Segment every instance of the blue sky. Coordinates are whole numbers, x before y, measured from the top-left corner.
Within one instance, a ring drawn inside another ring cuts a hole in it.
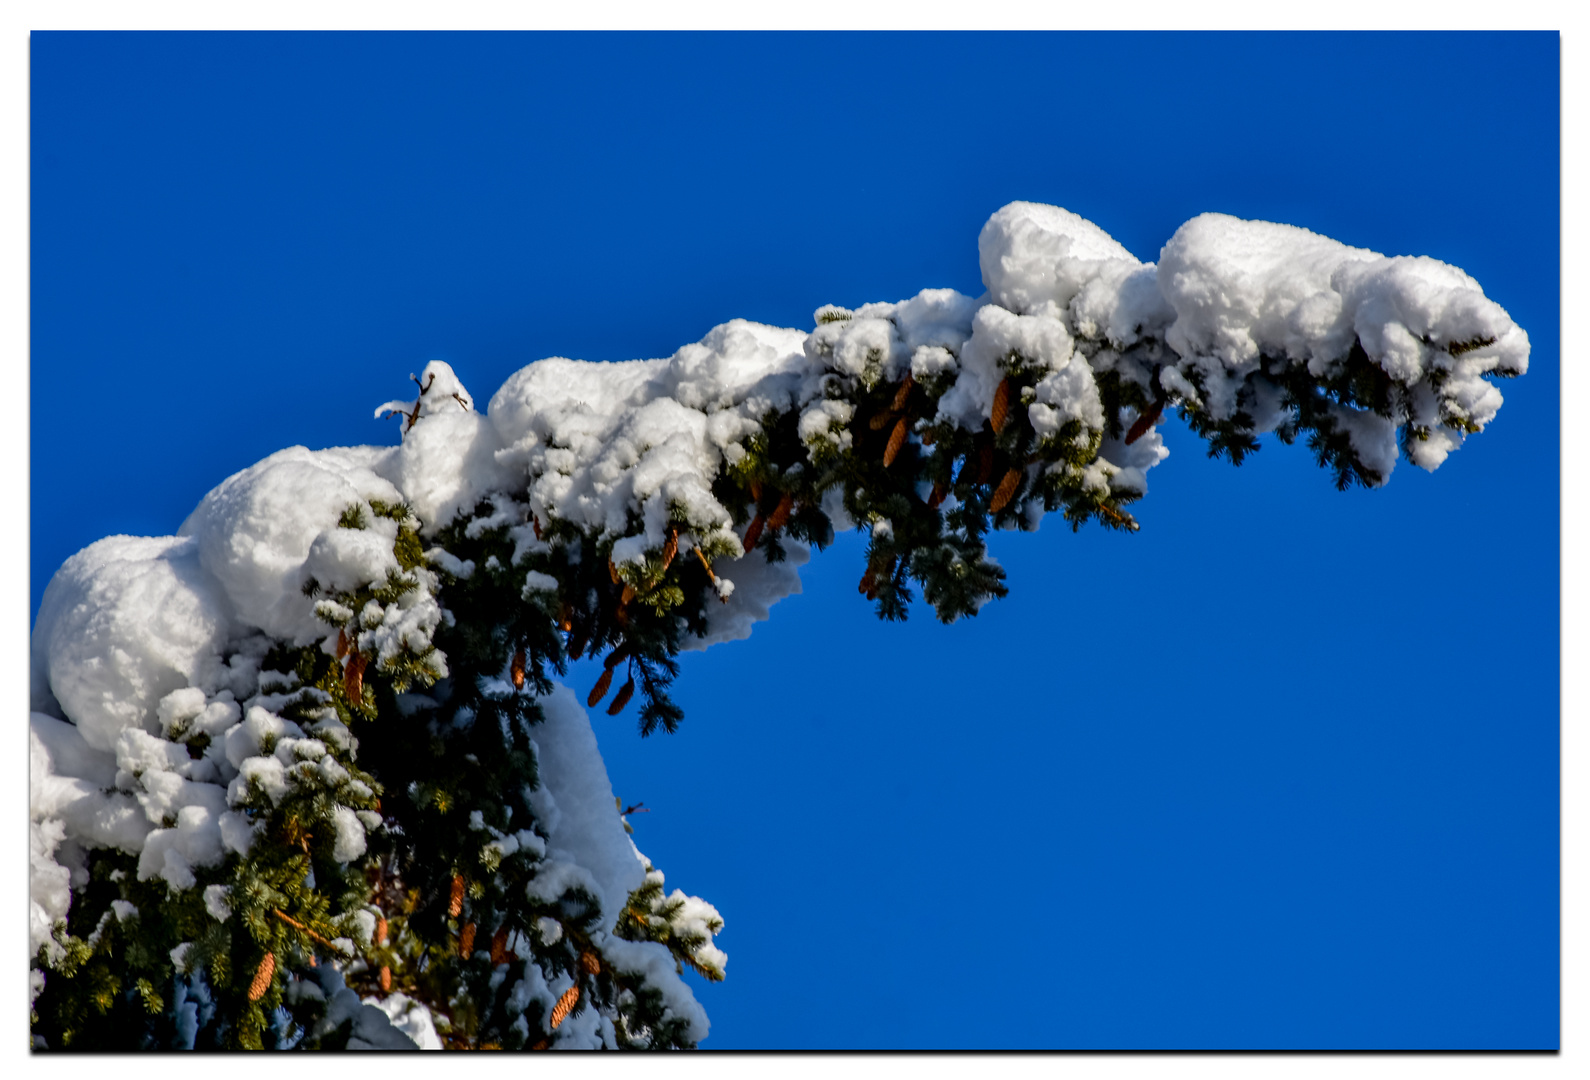
[[[549,354],[603,360],[666,355],[733,316],[806,328],[819,304],[899,299],[934,285],[980,293],[975,237],[987,215],[1014,198],[1055,203],[1090,218],[1147,260],[1185,219],[1207,210],[1287,222],[1390,254],[1427,254],[1465,268],[1532,336],[1533,359],[1494,424],[1429,476],[1402,462],[1386,489],[1338,493],[1302,448],[1268,444],[1240,469],[1214,462],[1175,420],[1133,537],[1061,527],[994,538],[1012,596],[949,628],[919,609],[905,626],[878,623],[856,592],[861,542],[842,536],[751,639],[683,659],[681,732],[640,740],[624,719],[595,718],[616,791],[653,811],[636,817],[638,843],[676,884],[724,912],[729,981],[698,990],[714,1022],[707,1047],[1237,1048],[1556,1047],[1558,1038],[1559,71],[1557,35],[36,35],[32,42],[32,605],[66,556],[108,533],[168,534],[219,480],[284,446],[395,442],[397,424],[370,419],[432,357],[449,361],[480,401],[521,365]]]

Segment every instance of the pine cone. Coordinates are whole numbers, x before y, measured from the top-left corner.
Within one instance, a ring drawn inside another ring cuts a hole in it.
[[[631,584],[626,583],[621,591],[620,606],[627,606],[634,598],[636,594],[636,588]]]
[[[575,985],[565,992],[554,1006],[550,1018],[550,1029],[555,1030],[571,1012],[577,1002],[580,995],[579,986]]]
[[[525,669],[526,659],[525,650],[521,647],[514,654],[510,667],[511,679],[515,690],[522,690],[525,680]]]
[[[754,549],[764,528],[764,520],[759,512],[749,524],[742,542],[743,549],[748,552]]]
[[[449,917],[457,917],[461,912],[465,889],[465,883],[462,875],[455,875],[451,884],[450,899],[448,911]]]
[[[459,940],[459,954],[461,958],[467,959],[472,955],[477,929],[475,922],[469,922],[462,929]]]
[[[773,512],[767,520],[767,527],[777,530],[783,528],[787,522],[793,506],[793,494],[785,492]]]
[[[1164,401],[1156,401],[1150,408],[1138,417],[1129,430],[1124,441],[1126,445],[1131,445],[1150,430],[1162,415]]]
[[[580,960],[582,965],[586,971],[593,975],[599,974],[601,970],[601,965],[599,959],[593,952],[586,951],[581,954]]]
[[[993,399],[990,420],[990,424],[995,434],[999,433],[1006,424],[1009,413],[1009,401],[1011,389],[1011,382],[1010,377],[1006,376],[997,387]]]
[[[665,573],[678,552],[678,541],[677,530],[670,530],[668,537],[663,548],[662,557],[662,568]]]
[[[490,948],[490,962],[495,965],[505,962],[507,952],[506,947],[508,936],[508,929],[505,923],[493,935]]]
[[[379,976],[379,984],[383,993],[389,993],[391,989],[392,979],[390,966],[383,965],[380,969]]]
[[[612,584],[618,585],[621,580],[619,573],[613,560],[610,555],[607,563]]]
[[[871,598],[875,576],[875,570],[870,564],[858,584],[858,592]]]
[[[620,690],[607,710],[608,715],[616,715],[625,707],[632,696],[635,688],[635,682],[632,675]]]
[[[911,391],[915,384],[913,377],[909,372],[900,385],[896,393],[891,406],[895,412],[903,412]]]
[[[609,652],[603,662],[604,668],[611,670],[628,655],[629,649],[629,644],[623,644]]]
[[[383,914],[377,918],[374,936],[374,943],[379,946],[386,945],[388,941],[388,922]]]
[[[896,424],[887,444],[883,458],[883,463],[886,468],[892,464],[905,442],[908,426],[906,419],[902,417]]]
[[[349,644],[345,626],[339,628],[335,649],[335,653],[336,659],[341,660],[348,652]]]
[[[612,668],[606,668],[602,674],[588,696],[587,703],[588,707],[594,707],[605,695],[612,681]]]
[[[363,675],[367,661],[362,653],[355,651],[349,657],[344,669],[344,686],[345,694],[350,706],[357,706],[362,703]]]
[[[886,410],[879,412],[872,417],[869,422],[870,429],[874,431],[879,431],[886,427],[895,418],[895,414],[891,411]]]
[[[990,513],[997,513],[1005,508],[1017,491],[1022,477],[1022,470],[1012,467],[1005,475],[994,492],[990,505]]]
[[[932,508],[936,509],[942,504],[948,493],[947,487],[940,481],[936,481],[928,501],[928,505]]]
[[[267,952],[262,960],[248,989],[247,998],[248,1002],[257,1002],[263,997],[271,985],[276,963],[273,952]]]

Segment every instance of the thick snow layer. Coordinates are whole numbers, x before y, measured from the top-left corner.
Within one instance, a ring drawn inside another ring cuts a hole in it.
[[[292,446],[231,477],[209,493],[179,529],[182,536],[197,538],[200,564],[221,586],[241,621],[272,636],[304,645],[326,635],[326,625],[314,616],[314,602],[302,592],[312,548],[323,533],[334,531],[346,508],[374,499],[396,504],[403,498],[397,487],[374,471],[392,458],[395,449],[367,447],[315,451]],[[339,554],[321,548],[319,568],[325,570]]]
[[[644,882],[645,870],[624,828],[587,713],[569,688],[556,685],[552,694],[539,700],[546,720],[533,730],[542,785],[536,808],[548,835],[547,865],[530,888],[542,899],[555,899],[566,884],[583,884],[592,889],[601,904],[603,926],[613,927],[630,894]],[[556,864],[563,864],[572,869],[559,872]]]
[[[214,678],[229,628],[226,600],[201,568],[197,544],[189,539],[117,537],[101,540],[68,559],[46,588],[32,640],[35,674],[42,674],[59,708],[79,726],[90,746],[112,751],[123,728],[153,725],[155,704],[170,691]]]

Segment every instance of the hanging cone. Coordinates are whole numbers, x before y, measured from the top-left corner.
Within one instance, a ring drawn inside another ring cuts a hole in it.
[[[782,528],[787,524],[793,505],[793,493],[785,492],[773,512],[767,520],[767,527],[777,530]]]
[[[353,652],[349,657],[344,669],[344,685],[345,695],[350,705],[356,706],[362,703],[363,675],[367,662],[363,654],[359,652]]]
[[[903,412],[911,391],[915,384],[913,376],[908,373],[900,385],[896,393],[891,406],[895,412]]]
[[[629,646],[626,643],[612,650],[604,660],[604,668],[611,670],[628,655]]]
[[[345,627],[339,628],[335,649],[335,656],[339,661],[344,658],[347,654],[349,646],[348,639]]]
[[[665,573],[678,552],[678,541],[677,530],[671,529],[662,551],[662,569]]]
[[[1013,467],[1007,472],[994,492],[990,505],[990,513],[997,513],[1005,508],[1017,491],[1022,477],[1022,470]]]
[[[586,951],[581,954],[580,960],[582,965],[586,971],[593,975],[599,974],[601,970],[601,965],[599,959],[593,952]]]
[[[636,594],[636,590],[633,585],[626,583],[621,593],[620,602],[620,606],[627,606],[634,598]]]
[[[1011,390],[1011,380],[1007,375],[997,387],[993,399],[990,420],[990,424],[995,434],[999,433],[1006,424],[1009,414],[1009,402]]]
[[[510,667],[511,680],[516,691],[522,690],[525,680],[525,669],[526,659],[525,650],[521,647],[514,653]]]
[[[635,682],[632,675],[620,690],[607,710],[607,715],[616,715],[623,710],[632,696],[635,688]]]
[[[747,553],[754,549],[764,528],[764,520],[759,512],[749,524],[742,542],[742,546]]]
[[[887,444],[883,458],[883,463],[886,468],[892,464],[905,442],[908,426],[907,421],[902,417],[896,424]]]
[[[1156,401],[1151,407],[1138,417],[1129,430],[1124,441],[1126,445],[1131,445],[1150,430],[1162,415],[1164,401]]]
[[[477,927],[473,921],[463,927],[459,940],[459,956],[465,960],[472,956]]]
[[[610,556],[607,563],[612,584],[618,585],[621,580],[619,573],[614,562]]]
[[[271,984],[276,964],[274,952],[267,952],[262,960],[248,989],[247,998],[248,1002],[257,1002],[264,996]]]
[[[448,911],[449,917],[457,917],[461,912],[465,889],[465,883],[462,875],[455,875],[451,884],[450,899]]]
[[[496,931],[491,940],[490,951],[490,962],[494,965],[505,963],[507,954],[506,945],[508,937],[508,930],[506,924]]]
[[[858,584],[858,592],[866,596],[870,599],[873,591],[873,584],[875,577],[875,570],[870,564]]]
[[[760,479],[753,477],[749,483],[749,489],[754,501],[760,501],[762,493],[762,485]]]
[[[941,481],[936,481],[928,501],[928,505],[932,508],[936,509],[942,504],[949,491]]]
[[[587,703],[588,707],[594,707],[605,695],[612,681],[612,668],[607,668],[602,674],[588,696]]]
[[[383,993],[389,993],[391,989],[392,978],[391,974],[391,970],[389,966],[384,965],[380,968],[379,977],[379,983]]]
[[[387,944],[388,938],[388,922],[384,915],[377,917],[376,927],[374,934],[374,943],[379,946]]]
[[[895,418],[895,414],[890,411],[881,411],[873,416],[869,422],[870,429],[874,431],[879,431],[886,427]]]
[[[551,1029],[555,1030],[571,1012],[577,1002],[580,995],[579,987],[575,985],[565,992],[555,1005],[551,1013],[549,1025]]]

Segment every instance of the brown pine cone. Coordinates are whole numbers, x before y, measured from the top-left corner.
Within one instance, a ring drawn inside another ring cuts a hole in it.
[[[579,986],[575,985],[565,992],[555,1005],[551,1013],[549,1026],[554,1030],[563,1022],[572,1010],[577,1002],[580,995]]]
[[[777,530],[783,528],[787,522],[793,506],[793,494],[785,492],[773,512],[767,520],[767,527]]]
[[[389,966],[384,965],[380,968],[379,977],[379,983],[381,988],[384,993],[390,993],[392,981],[391,971]]]
[[[472,955],[477,929],[475,922],[469,922],[462,929],[459,940],[459,954],[461,958],[467,959]]]
[[[874,431],[880,431],[890,423],[896,416],[893,412],[885,410],[876,414],[870,419],[869,424],[870,429]]]
[[[248,1002],[257,1002],[264,996],[271,984],[275,969],[276,963],[273,952],[267,952],[262,960],[248,989],[247,998]]]
[[[990,505],[990,513],[997,513],[1005,508],[1017,491],[1022,477],[1022,470],[1013,467],[1007,472],[994,492]]]
[[[883,458],[883,463],[886,468],[892,464],[905,442],[908,428],[907,420],[902,417],[896,424],[887,444]]]
[[[632,696],[635,688],[635,682],[632,675],[620,690],[607,710],[608,715],[616,715],[625,707]]]
[[[345,627],[340,627],[335,648],[335,653],[336,659],[340,660],[347,655],[349,645],[348,638]]]
[[[362,678],[367,663],[366,659],[362,653],[355,651],[349,657],[344,669],[344,685],[345,695],[350,705],[355,706],[359,705],[362,701],[363,682]]]
[[[942,504],[948,493],[947,487],[941,481],[936,481],[932,491],[928,500],[928,505],[932,508],[936,509]]]
[[[610,556],[607,563],[612,584],[616,585],[620,583],[621,579],[615,563]]]
[[[747,553],[754,549],[764,528],[764,519],[759,512],[749,524],[742,542],[742,546]]]
[[[612,668],[606,668],[602,674],[588,696],[587,703],[588,707],[594,707],[605,695],[612,681]]]
[[[1138,417],[1129,430],[1124,441],[1126,445],[1131,445],[1145,434],[1157,423],[1163,412],[1164,401],[1156,401],[1150,408]]]
[[[508,935],[507,925],[503,925],[493,935],[490,947],[490,962],[494,965],[505,963],[507,953],[506,946]]]
[[[377,919],[374,937],[374,943],[379,946],[388,944],[388,922],[384,915],[380,915]]]
[[[895,412],[903,412],[911,391],[915,384],[913,377],[909,372],[900,385],[896,393],[891,406]]]
[[[993,399],[990,420],[991,427],[995,434],[999,433],[1008,420],[1011,385],[1010,377],[1006,376],[997,387]]]
[[[510,668],[511,680],[516,690],[522,690],[525,680],[525,671],[526,657],[525,650],[521,647],[514,654]]]
[[[450,899],[448,911],[449,917],[457,917],[461,912],[465,889],[465,882],[462,875],[455,875],[451,884]]]
[[[599,974],[601,970],[601,965],[599,959],[593,952],[586,951],[581,954],[580,960],[582,965],[586,971],[593,975]]]
[[[666,571],[677,554],[678,546],[677,530],[671,530],[663,548],[662,559],[662,570]]]

